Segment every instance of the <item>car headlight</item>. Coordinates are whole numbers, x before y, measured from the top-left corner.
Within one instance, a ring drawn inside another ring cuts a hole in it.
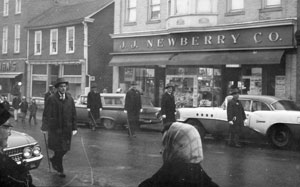
[[[31,158],[32,154],[32,149],[28,147],[26,147],[25,149],[24,147],[23,153],[23,157],[27,159],[30,158]]]
[[[32,150],[33,155],[36,156],[40,156],[41,154],[41,148],[38,146],[34,146]]]

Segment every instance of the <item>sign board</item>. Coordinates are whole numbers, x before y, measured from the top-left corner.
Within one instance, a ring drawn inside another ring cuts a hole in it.
[[[281,98],[285,98],[285,76],[276,76],[275,79],[275,96]]]

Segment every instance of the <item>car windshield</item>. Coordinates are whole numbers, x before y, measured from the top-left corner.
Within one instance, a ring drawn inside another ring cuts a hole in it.
[[[275,110],[296,110],[298,111],[299,109],[296,104],[292,101],[286,100],[280,100],[276,102],[271,105],[273,106]]]
[[[142,106],[153,106],[153,104],[150,97],[146,97],[142,96],[141,98],[142,104]]]

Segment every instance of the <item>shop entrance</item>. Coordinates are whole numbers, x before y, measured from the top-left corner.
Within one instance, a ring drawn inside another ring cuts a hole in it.
[[[230,94],[230,89],[233,88],[241,88],[242,86],[241,72],[241,68],[225,68],[223,75],[224,75],[224,79],[223,90],[224,98],[228,95]]]

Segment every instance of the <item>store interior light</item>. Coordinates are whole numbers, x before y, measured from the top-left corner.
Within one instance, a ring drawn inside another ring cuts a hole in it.
[[[22,82],[18,82],[17,84],[18,86],[22,86]]]

